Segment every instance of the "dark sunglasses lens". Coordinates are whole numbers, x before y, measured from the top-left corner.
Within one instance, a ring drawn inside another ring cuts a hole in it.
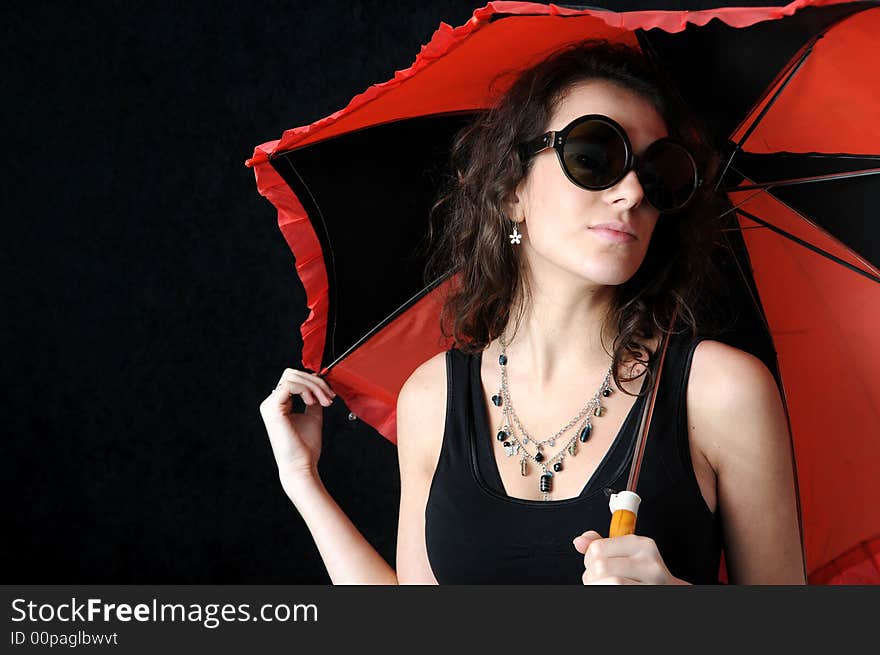
[[[639,177],[647,199],[658,210],[668,212],[683,208],[691,198],[696,188],[697,173],[692,159],[685,148],[677,144],[669,142],[659,142],[646,153],[639,172]]]
[[[626,146],[619,133],[610,124],[597,120],[589,120],[575,126],[567,136],[563,151],[563,156],[568,173],[581,184],[587,187],[602,187],[613,183],[623,170],[626,162]]]

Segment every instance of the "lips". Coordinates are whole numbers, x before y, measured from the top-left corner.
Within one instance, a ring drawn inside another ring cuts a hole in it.
[[[601,223],[599,224],[589,226],[589,229],[601,229],[608,230],[628,235],[634,238],[637,238],[634,232],[624,224],[620,223]]]
[[[620,243],[630,243],[636,241],[636,237],[628,233],[602,228],[594,228],[590,231],[597,237],[611,242]]]

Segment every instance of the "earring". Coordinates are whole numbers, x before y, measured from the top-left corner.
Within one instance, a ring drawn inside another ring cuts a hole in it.
[[[513,224],[513,232],[509,236],[511,244],[521,244],[522,234],[517,231],[517,225],[515,221]]]

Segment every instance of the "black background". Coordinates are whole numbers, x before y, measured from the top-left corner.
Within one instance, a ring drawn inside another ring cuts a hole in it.
[[[258,194],[252,172],[243,165],[256,145],[343,108],[354,95],[408,67],[441,21],[456,27],[466,21],[480,2],[266,2],[256,3],[17,3],[4,6],[2,25],[4,172],[0,198],[4,230],[2,459],[4,467],[3,572],[5,584],[82,583],[249,583],[324,584],[330,580],[303,521],[282,493],[258,408],[284,368],[301,366],[299,326],[307,311],[291,254],[277,227],[275,209]],[[394,562],[399,481],[395,448],[370,428],[348,420],[348,411],[338,399],[327,412],[320,470],[326,486],[369,541],[390,563]],[[611,8],[705,8],[725,2],[592,2]]]

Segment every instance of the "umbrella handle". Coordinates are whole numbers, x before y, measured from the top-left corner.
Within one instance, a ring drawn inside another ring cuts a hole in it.
[[[609,538],[612,537],[622,536],[635,533],[635,529],[638,510],[641,499],[636,493],[629,491],[624,491],[610,495],[609,505],[612,512],[612,517],[609,532]]]

